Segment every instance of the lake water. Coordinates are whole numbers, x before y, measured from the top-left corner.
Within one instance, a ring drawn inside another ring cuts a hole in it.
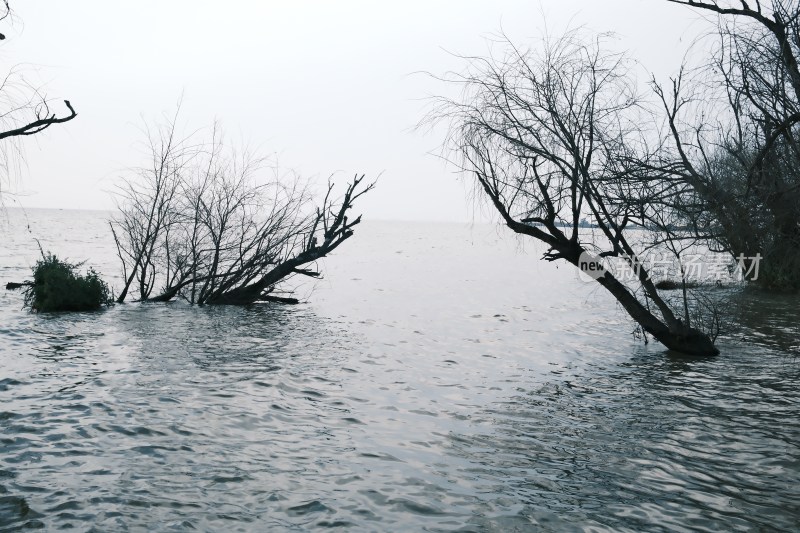
[[[299,306],[260,305],[243,308],[192,308],[183,304],[123,304],[98,313],[36,315],[23,310],[20,291],[0,291],[0,531],[34,528],[80,531],[301,531],[331,528],[349,531],[784,531],[800,529],[800,345],[798,297],[754,294],[730,296],[734,325],[719,344],[723,355],[709,359],[685,358],[632,338],[633,325],[604,292],[578,280],[571,268],[538,261],[541,250],[489,225],[367,222],[322,265],[326,279],[299,287]],[[87,258],[110,282],[119,284],[115,254],[104,213],[10,209],[0,222],[0,282],[23,280],[38,257],[38,245],[76,262]]]

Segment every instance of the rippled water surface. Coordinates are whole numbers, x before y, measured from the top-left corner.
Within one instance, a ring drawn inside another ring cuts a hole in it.
[[[329,528],[351,531],[787,531],[800,529],[800,424],[798,298],[789,296],[733,295],[730,304],[737,321],[720,344],[723,355],[707,361],[680,357],[632,338],[632,325],[605,294],[579,281],[569,269],[539,262],[538,251],[489,226],[368,222],[322,266],[326,279],[298,290],[307,303],[296,306],[259,305],[246,308],[192,308],[182,304],[120,305],[98,313],[34,315],[23,310],[20,292],[0,290],[0,531],[34,528],[81,531],[296,531]],[[104,213],[9,210],[0,223],[0,282],[23,280],[39,254],[37,243],[73,261],[88,259],[113,283],[118,275]]]

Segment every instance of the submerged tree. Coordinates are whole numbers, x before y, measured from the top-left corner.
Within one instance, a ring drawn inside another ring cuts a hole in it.
[[[126,179],[118,194],[119,214],[111,223],[125,282],[117,301],[122,303],[133,288],[139,301],[168,301],[179,296],[194,304],[247,304],[259,301],[297,301],[275,295],[281,285],[295,275],[315,277],[321,275],[311,265],[329,254],[351,236],[361,217],[348,218],[348,213],[357,199],[373,188],[374,183],[364,184],[364,176],[356,176],[338,201],[334,197],[334,187],[331,182],[321,203],[315,207],[308,191],[296,176],[273,176],[265,180],[266,169],[264,160],[247,151],[238,151],[226,144],[218,128],[214,126],[210,142],[195,143],[193,137],[178,139],[174,119],[165,126],[148,131],[149,165],[138,170],[135,177]]]
[[[708,334],[692,324],[688,308],[681,314],[661,295],[640,256],[643,246],[637,232],[655,215],[653,197],[671,193],[668,189],[651,186],[629,162],[651,160],[658,149],[658,138],[642,127],[653,119],[643,113],[636,88],[629,75],[624,56],[603,52],[600,39],[588,42],[576,31],[554,41],[545,42],[542,51],[522,50],[507,42],[502,57],[472,58],[465,73],[447,78],[462,88],[461,99],[441,99],[432,118],[450,123],[448,146],[465,175],[471,176],[510,229],[543,242],[549,248],[543,258],[549,261],[565,261],[590,273],[593,279],[608,290],[640,327],[670,349],[693,355],[715,355],[719,352]],[[603,265],[603,260],[611,256],[627,263],[634,278],[629,282]],[[596,228],[593,235],[586,235],[584,220]]]
[[[761,261],[758,283],[772,288],[800,289],[800,69],[800,3],[795,0],[774,0],[770,2],[668,0],[720,16],[711,57],[698,69],[683,72],[667,87],[655,85],[668,121],[670,141],[661,156],[661,168],[665,178],[684,189],[667,204],[683,217],[682,225],[693,229],[688,238],[702,239],[734,256],[760,257]]]

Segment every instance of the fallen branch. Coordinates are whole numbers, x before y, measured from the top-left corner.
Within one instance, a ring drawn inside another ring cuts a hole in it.
[[[299,300],[295,298],[266,295],[259,298],[259,301],[264,301],[273,302],[292,305],[299,304]]]

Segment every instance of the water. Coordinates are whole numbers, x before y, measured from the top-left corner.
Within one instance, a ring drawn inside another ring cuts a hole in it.
[[[0,290],[0,531],[34,528],[81,531],[295,531],[327,528],[351,531],[783,531],[800,529],[800,456],[798,299],[786,296],[744,295],[730,299],[738,321],[720,345],[723,355],[713,359],[683,358],[633,339],[631,323],[603,292],[578,280],[570,269],[539,262],[540,251],[490,226],[368,222],[322,266],[326,279],[298,288],[304,305],[197,309],[182,304],[120,305],[99,313],[34,315],[24,311],[20,292]],[[104,213],[11,210],[1,223],[0,282],[23,280],[39,253],[37,244],[75,261],[88,259],[111,281],[119,279]]]

